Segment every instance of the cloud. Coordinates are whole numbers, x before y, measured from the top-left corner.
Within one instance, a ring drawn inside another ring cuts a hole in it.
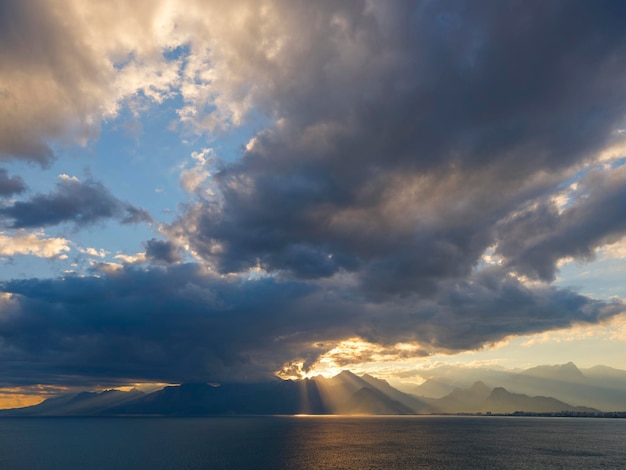
[[[285,17],[277,10],[257,20],[264,26],[253,51],[234,40],[216,46],[215,57],[228,56],[214,69],[250,88],[242,100],[278,119],[255,136],[239,161],[216,168],[211,179],[214,197],[199,199],[169,230],[222,273],[239,272],[260,265],[265,271],[299,279],[320,279],[347,272],[357,277],[369,292],[387,295],[435,292],[440,282],[469,276],[485,251],[499,240],[501,224],[532,201],[553,198],[555,189],[618,140],[626,111],[625,65],[621,59],[626,45],[623,25],[617,18],[624,7],[618,3],[553,2],[549,5],[506,2],[492,4],[452,2],[399,3],[391,7],[355,2],[349,5],[297,6]],[[226,99],[235,91],[213,84],[211,89]],[[548,258],[553,265],[564,254],[556,251]]]
[[[78,227],[90,225],[108,218],[115,218],[126,224],[152,221],[149,214],[144,210],[115,198],[101,183],[91,180],[82,182],[75,178],[62,176],[56,185],[56,191],[46,194],[36,194],[26,201],[17,201],[10,205],[0,208],[0,216],[10,220],[10,227],[15,228],[24,228],[48,226],[71,222]]]
[[[22,178],[18,176],[9,177],[6,169],[0,168],[0,197],[10,196],[24,192],[26,190],[26,186]]]
[[[178,96],[183,100],[177,111],[182,122],[201,133],[244,123],[248,115],[261,112],[272,118],[283,118],[323,143],[329,135],[348,137],[368,122],[374,131],[346,161],[357,158],[364,173],[376,166],[370,156],[384,153],[389,164],[424,168],[457,160],[461,151],[466,162],[485,163],[504,153],[511,159],[524,152],[529,167],[550,160],[552,168],[577,160],[605,138],[621,115],[621,62],[622,6],[617,1],[591,5],[583,1],[557,1],[548,6],[504,1],[495,5],[448,2],[397,2],[392,6],[363,1],[319,5],[304,1],[229,2],[190,0],[179,4],[163,1],[135,4],[67,0],[53,4],[39,0],[26,3],[13,0],[3,3],[0,45],[3,84],[0,95],[5,112],[0,126],[0,155],[49,163],[56,144],[84,143],[97,137],[100,121],[115,117],[123,104],[138,114],[147,106]],[[566,126],[578,126],[580,133],[570,136]],[[538,113],[534,103],[543,103],[547,112]],[[553,40],[557,30],[561,41]]]
[[[145,242],[146,254],[146,259],[152,263],[163,264],[173,264],[182,261],[182,257],[176,245],[169,241],[163,241],[153,238]]]
[[[143,254],[95,266],[93,276],[4,282],[2,304],[0,375],[17,381],[106,380],[136,379],[168,382],[265,376],[296,357],[308,365],[342,339],[358,338],[392,352],[397,343],[416,343],[419,353],[462,351],[515,335],[604,321],[624,309],[622,303],[605,303],[549,284],[562,259],[590,260],[597,249],[623,240],[626,176],[617,156],[624,146],[626,107],[626,5],[620,1],[482,2],[414,2],[206,1],[130,3],[67,1],[62,3],[5,1],[0,8],[0,106],[8,111],[0,117],[0,156],[49,163],[56,145],[95,139],[102,119],[115,117],[123,104],[137,117],[150,105],[172,99],[183,128],[212,138],[259,115],[261,124],[236,161],[218,161],[205,150],[196,154],[194,167],[181,167],[180,183],[192,198],[164,233],[172,241],[148,240]],[[79,227],[112,218],[124,223],[150,220],[146,212],[111,195],[101,183],[62,177],[54,192],[0,206],[0,213],[14,229],[70,223]],[[200,260],[198,265],[181,265],[173,240]],[[486,251],[499,258],[498,266],[482,266]],[[135,269],[127,263],[146,261],[162,265]]]
[[[128,255],[121,253],[119,253],[114,256],[114,259],[118,259],[124,263],[128,264],[141,263],[145,262],[146,260],[146,254],[144,253],[137,253],[134,255]]]
[[[626,259],[626,241],[622,240],[622,242],[609,245],[601,250],[600,254],[602,258],[607,259],[615,258],[616,259]]]
[[[598,302],[570,291],[547,286],[531,288],[497,271],[485,272],[462,283],[448,283],[435,299],[399,299],[373,304],[355,289],[350,292],[303,282],[289,282],[266,278],[245,281],[240,278],[224,278],[206,274],[199,265],[190,264],[167,268],[137,269],[127,267],[97,276],[70,276],[63,279],[34,279],[3,282],[0,330],[0,374],[4,386],[37,383],[75,385],[90,383],[118,383],[125,380],[181,382],[204,381],[251,380],[269,376],[288,361],[301,357],[309,365],[343,339],[358,337],[391,351],[397,343],[418,344],[413,350],[418,355],[440,351],[454,352],[474,348],[510,335],[536,332],[607,320],[624,309],[623,304]]]
[[[108,253],[106,250],[102,249],[99,250],[95,248],[91,247],[86,247],[88,248],[78,248],[78,252],[85,254],[95,257],[104,258]]]
[[[131,5],[66,0],[53,3],[38,0],[26,2],[10,0],[0,5],[0,58],[1,68],[0,105],[4,111],[0,120],[0,158],[20,158],[48,165],[54,157],[54,146],[77,143],[82,144],[97,137],[101,119],[115,117],[122,102],[143,97],[150,102],[159,102],[169,96],[172,83],[178,79],[178,62],[164,60],[160,50],[167,47],[168,14],[166,2]]]
[[[20,230],[8,236],[4,232],[0,232],[0,256],[13,256],[17,254],[26,255],[31,255],[43,258],[51,258],[63,256],[65,252],[71,251],[68,240],[60,237],[54,237],[46,238],[40,233],[30,233]]]
[[[193,152],[192,157],[195,162],[195,166],[183,169],[180,175],[180,184],[186,191],[191,193],[197,191],[202,185],[202,183],[210,177],[210,173],[207,169],[215,160],[213,149],[206,148],[199,152]]]
[[[571,258],[588,261],[595,259],[596,250],[601,247],[615,243],[622,239],[626,232],[626,166],[623,165],[608,172],[597,169],[590,171],[582,178],[577,186],[575,200],[561,212],[552,201],[542,201],[503,220],[497,227],[498,237],[498,245],[496,253],[503,257],[508,265],[524,275],[548,281],[554,281],[559,260]]]

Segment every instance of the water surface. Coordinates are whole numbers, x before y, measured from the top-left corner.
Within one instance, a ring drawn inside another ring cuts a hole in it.
[[[495,417],[290,417],[122,418],[0,418],[0,469],[136,469],[394,469],[407,468],[424,469],[525,469],[550,468],[561,469],[626,468],[626,420],[613,419]]]

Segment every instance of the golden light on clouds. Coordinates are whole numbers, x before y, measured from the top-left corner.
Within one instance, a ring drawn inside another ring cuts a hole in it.
[[[341,341],[328,351],[320,356],[310,367],[306,367],[305,360],[295,360],[284,365],[276,375],[284,379],[295,379],[308,378],[320,375],[328,378],[336,375],[344,369],[348,369],[356,373],[365,373],[368,365],[375,364],[379,366],[392,363],[404,363],[413,361],[417,358],[423,358],[429,354],[418,343],[400,343],[390,346],[385,346],[368,342],[359,338],[355,337]]]
[[[486,344],[480,349],[461,352],[457,354],[444,351],[434,351],[429,353],[417,343],[400,343],[390,346],[384,346],[368,342],[356,337],[347,339],[338,343],[307,368],[305,360],[297,360],[287,363],[276,374],[279,378],[295,380],[320,376],[327,378],[333,377],[346,369],[358,374],[369,374],[394,382],[419,384],[429,377],[429,371],[446,365],[470,368],[518,366],[520,349],[528,351],[528,367],[550,361],[532,355],[532,348],[541,345],[545,348],[557,348],[564,345],[575,348],[577,344],[596,342],[605,343],[626,342],[626,313],[596,325],[580,324],[557,330],[522,336],[510,336],[499,341]],[[575,361],[584,365],[579,357]]]

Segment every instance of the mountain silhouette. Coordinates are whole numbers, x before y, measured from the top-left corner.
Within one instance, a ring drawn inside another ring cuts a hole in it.
[[[50,398],[35,406],[0,411],[0,416],[115,416],[138,415],[188,416],[205,415],[304,414],[370,414],[375,415],[416,414],[491,413],[506,414],[517,412],[595,412],[603,408],[591,406],[594,400],[612,398],[611,406],[623,399],[626,388],[626,372],[598,366],[590,369],[588,377],[572,363],[559,366],[541,366],[505,376],[500,370],[497,374],[487,374],[489,378],[499,377],[508,387],[499,384],[494,388],[479,379],[467,387],[457,387],[444,396],[437,398],[418,396],[398,390],[387,382],[367,374],[360,376],[346,370],[331,378],[319,376],[301,380],[277,380],[260,383],[237,383],[214,385],[203,383],[189,383],[172,386],[147,394],[135,390],[128,392],[109,390],[101,392],[87,392]],[[521,393],[519,389],[536,390],[555,390],[560,394]],[[578,397],[576,402],[563,399],[564,395]],[[607,411],[626,411],[625,406]],[[604,386],[598,384],[601,379],[605,381]]]

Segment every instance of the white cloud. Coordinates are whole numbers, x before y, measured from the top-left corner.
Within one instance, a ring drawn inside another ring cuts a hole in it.
[[[11,236],[0,231],[0,256],[13,256],[18,254],[25,255],[31,255],[43,258],[53,258],[71,250],[67,239],[61,238],[44,238],[43,233],[28,233],[24,231],[18,231],[15,235]]]
[[[188,192],[194,192],[212,175],[208,169],[214,159],[214,153],[212,149],[208,148],[204,148],[201,152],[193,152],[191,156],[196,163],[193,167],[184,169],[181,171],[180,178],[180,185]]]
[[[81,181],[75,176],[70,176],[66,174],[62,174],[58,175],[58,178],[64,181],[68,181],[79,182]]]
[[[94,248],[90,247],[86,248],[78,248],[78,251],[81,253],[97,257],[104,258],[108,253],[106,250],[102,249],[98,250]]]
[[[127,264],[131,264],[145,262],[146,260],[145,253],[137,253],[134,255],[126,255],[121,253],[114,256],[115,257],[113,258],[121,260],[123,263]]]

